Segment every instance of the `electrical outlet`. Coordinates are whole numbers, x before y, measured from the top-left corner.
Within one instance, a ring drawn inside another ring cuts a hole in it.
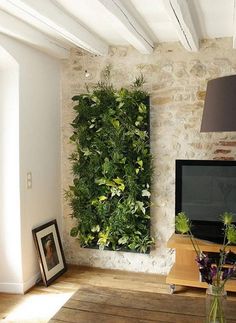
[[[26,183],[27,181],[27,189],[31,189],[32,187],[32,173],[31,172],[27,172]]]

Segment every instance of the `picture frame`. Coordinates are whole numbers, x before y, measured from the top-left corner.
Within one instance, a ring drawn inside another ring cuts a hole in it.
[[[67,268],[63,251],[61,241],[57,224],[56,220],[52,220],[32,230],[33,237],[36,248],[39,263],[43,281],[45,286],[49,286],[52,282],[65,272],[66,272]]]

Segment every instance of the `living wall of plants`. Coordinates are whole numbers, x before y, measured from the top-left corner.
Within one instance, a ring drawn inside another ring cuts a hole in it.
[[[70,231],[71,236],[78,238],[82,247],[99,247],[100,249],[127,250],[146,253],[153,243],[150,233],[150,201],[151,157],[149,143],[149,94],[142,90],[142,76],[134,82],[133,86],[129,89],[123,88],[117,91],[111,84],[100,83],[91,91],[85,94],[76,95],[72,99],[75,103],[74,108],[76,116],[72,123],[73,134],[70,138],[74,145],[75,150],[70,157],[74,179],[66,194],[72,210],[72,217],[76,219],[76,224]]]

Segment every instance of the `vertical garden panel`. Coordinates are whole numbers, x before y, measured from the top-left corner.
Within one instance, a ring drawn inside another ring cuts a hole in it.
[[[77,95],[72,98],[75,103],[74,109],[77,115],[72,123],[73,131],[71,138],[75,148],[74,153],[70,156],[74,179],[66,194],[72,209],[72,215],[76,220],[76,224],[71,230],[71,235],[78,238],[82,247],[99,247],[100,249],[127,250],[146,253],[153,243],[150,233],[150,199],[151,161],[149,131],[149,95],[139,87],[139,81],[130,89],[115,90],[111,85],[100,83],[90,93]]]

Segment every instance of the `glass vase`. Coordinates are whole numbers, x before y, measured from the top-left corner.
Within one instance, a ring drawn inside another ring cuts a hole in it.
[[[226,305],[226,301],[227,293],[222,286],[219,286],[209,285],[207,290],[206,291],[206,322],[209,323],[225,323],[226,321],[225,313]]]

